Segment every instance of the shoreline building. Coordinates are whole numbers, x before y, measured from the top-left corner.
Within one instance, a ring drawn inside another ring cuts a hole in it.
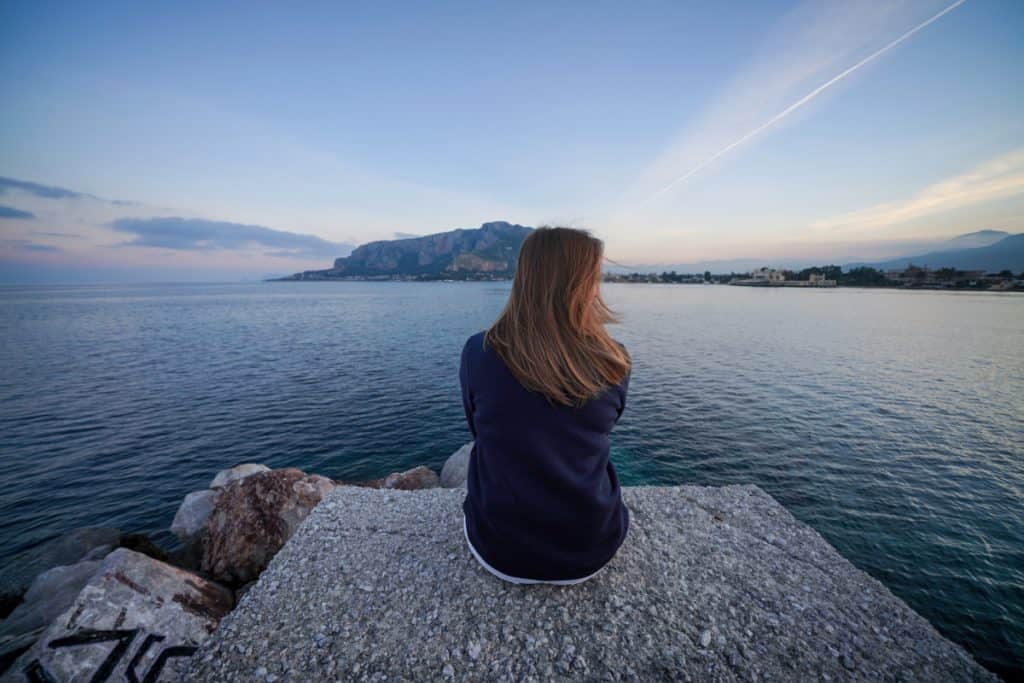
[[[821,273],[809,273],[809,280],[787,280],[785,271],[763,267],[752,272],[748,278],[736,279],[729,281],[729,285],[759,287],[808,287],[829,288],[837,286],[837,281],[828,279]]]

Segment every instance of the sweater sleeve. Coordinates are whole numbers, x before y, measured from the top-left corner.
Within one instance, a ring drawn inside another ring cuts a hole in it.
[[[620,419],[626,405],[626,400],[628,392],[628,387],[631,375],[631,368],[620,385],[621,399],[620,405],[617,411],[616,422]]]
[[[462,400],[464,410],[468,426],[475,440],[476,436],[476,431],[473,416],[474,407],[472,397],[472,392],[470,386],[468,367],[468,355],[469,343],[464,346],[461,356],[459,375],[460,381]]]

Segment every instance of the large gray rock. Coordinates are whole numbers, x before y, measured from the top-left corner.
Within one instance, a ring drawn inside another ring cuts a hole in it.
[[[67,608],[81,589],[96,572],[101,565],[102,559],[79,562],[73,565],[54,567],[39,575],[33,582],[24,597],[24,606],[38,605],[47,602],[53,602],[54,598],[62,592],[71,589],[73,593],[64,605],[54,613],[49,615],[51,619]]]
[[[270,561],[310,512],[335,485],[330,479],[317,475],[308,475],[297,469],[288,468],[254,474],[232,484],[217,499],[212,513],[207,520],[202,550],[202,570],[216,580],[235,587],[256,579]]]
[[[595,578],[574,587],[508,585],[483,570],[468,552],[462,529],[462,490],[440,489],[404,492],[338,486],[314,511],[235,610],[192,660],[189,681],[317,680],[575,680],[820,681],[824,680],[993,681],[993,677],[877,581],[843,559],[827,542],[756,487],[629,487],[622,492],[632,514],[630,531],[617,556]]]
[[[187,494],[176,513],[170,529],[183,543],[190,544],[199,541],[208,519],[213,510],[215,502],[221,494],[221,490],[206,489]]]
[[[19,560],[6,566],[0,584],[0,592],[19,592],[24,589],[41,573],[53,567],[71,565],[81,561],[90,551],[105,546],[116,547],[120,544],[123,534],[119,529],[107,527],[86,527],[73,530],[47,542],[27,553]]]
[[[220,586],[136,552],[121,548],[108,555],[68,609],[53,621],[40,638],[8,671],[5,680],[26,681],[81,681],[94,680],[177,681],[196,647],[214,631],[219,621],[234,605],[231,593]]]
[[[34,643],[53,620],[71,606],[81,590],[102,565],[99,559],[83,561],[72,565],[54,567],[42,573],[34,580],[24,596],[24,601],[4,620],[0,622],[0,661],[9,664],[12,656]],[[5,668],[0,664],[0,672]]]
[[[456,488],[465,486],[467,480],[469,463],[474,442],[471,441],[461,447],[450,456],[446,461],[443,467],[440,477],[440,485],[445,488]]]
[[[252,475],[270,471],[270,468],[262,464],[244,463],[231,468],[220,471],[210,483],[210,488],[223,488],[236,481],[238,481]]]

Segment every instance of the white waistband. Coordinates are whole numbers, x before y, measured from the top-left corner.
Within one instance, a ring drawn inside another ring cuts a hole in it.
[[[463,521],[464,533],[468,547],[474,557],[482,567],[495,576],[504,581],[518,585],[535,584],[566,585],[572,585],[581,583],[591,578],[601,571],[599,570],[585,577],[577,579],[561,580],[542,580],[528,579],[510,576],[499,571],[490,566],[480,555],[474,547],[468,536],[468,532],[464,516]]]

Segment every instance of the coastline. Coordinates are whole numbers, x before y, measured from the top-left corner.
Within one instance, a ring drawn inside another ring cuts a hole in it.
[[[623,677],[661,675],[729,680],[756,677],[876,677],[894,669],[926,679],[997,680],[878,582],[854,567],[822,538],[757,487],[623,487],[634,521],[628,541],[598,579],[568,590],[548,586],[535,591],[501,583],[477,566],[461,544],[459,507],[472,443],[450,455],[440,474],[422,466],[369,481],[344,483],[292,469],[274,470],[250,463],[219,472],[207,489],[187,495],[171,526],[193,553],[159,559],[146,549],[94,547],[75,566],[50,569],[34,582],[21,609],[38,602],[42,585],[75,573],[80,586],[61,611],[20,654],[7,673],[11,680],[31,680],[42,672],[61,680],[105,670],[156,680],[315,680],[321,678],[475,679],[482,677]],[[116,658],[104,641],[87,639],[114,624],[125,647]]]

